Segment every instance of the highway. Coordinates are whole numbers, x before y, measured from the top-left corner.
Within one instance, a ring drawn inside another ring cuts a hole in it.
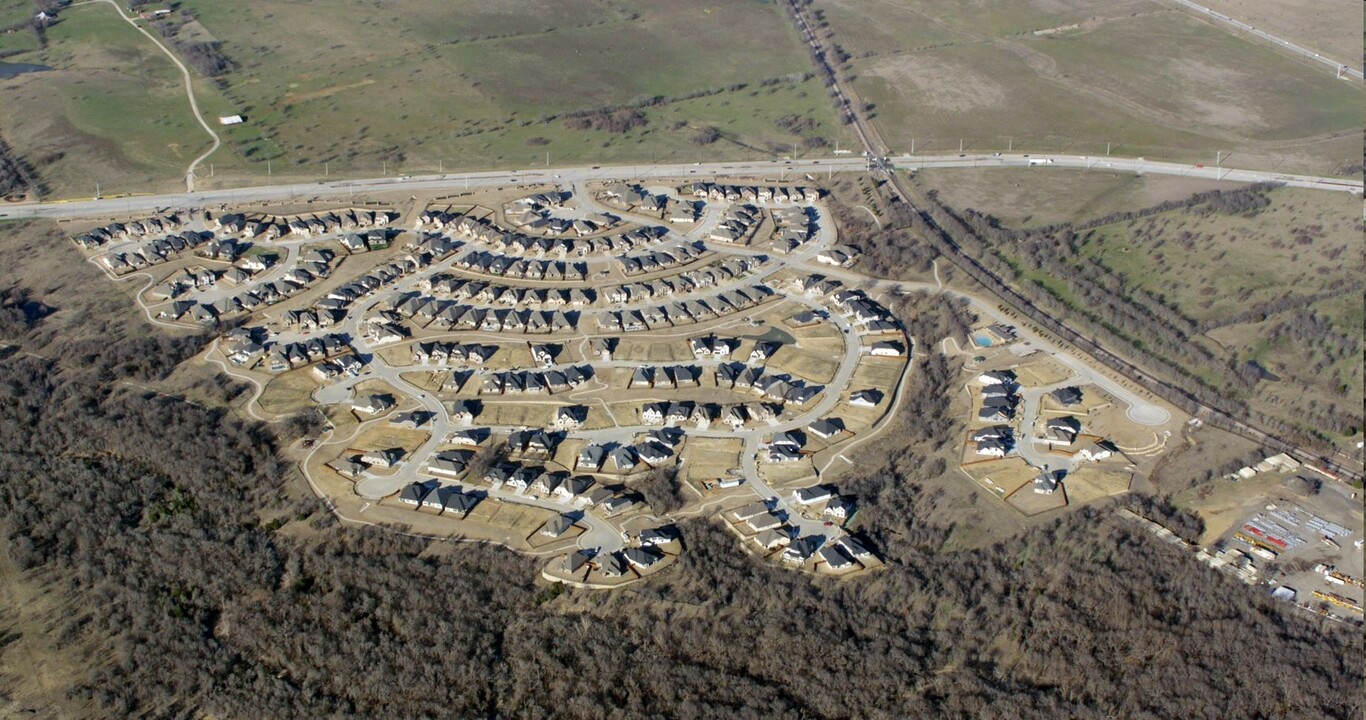
[[[1321,63],[1330,67],[1336,72],[1359,80],[1363,80],[1363,72],[1360,68],[1325,57],[1319,53],[1279,37],[1270,34],[1229,16],[1218,12],[1189,0],[1170,0],[1177,4],[1193,11],[1219,25],[1224,25],[1266,41],[1276,46],[1300,55],[1307,60]]]
[[[433,192],[507,186],[666,179],[707,181],[718,177],[767,177],[777,179],[781,173],[798,182],[805,175],[868,171],[867,161],[861,157],[833,157],[829,158],[696,164],[659,164],[550,168],[286,184],[156,195],[140,195],[30,203],[14,203],[0,206],[0,219],[108,217],[138,213],[153,213],[161,209],[230,206],[253,202],[285,202],[324,198],[349,198],[358,193]],[[1068,155],[984,154],[914,155],[904,154],[890,158],[897,169],[1000,167],[1028,167],[1042,171],[1065,168],[1109,172],[1147,173],[1247,183],[1276,182],[1293,187],[1362,193],[1363,182],[1344,178],[1322,177],[1116,157]]]

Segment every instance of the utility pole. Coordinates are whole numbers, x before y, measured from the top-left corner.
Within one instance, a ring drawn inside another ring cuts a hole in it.
[[[915,140],[913,136],[911,139],[911,155],[915,155]]]
[[[382,175],[387,176],[387,160],[382,160]]]
[[[96,185],[95,198],[97,200],[101,198],[100,186],[98,181],[96,181],[95,184]]]
[[[548,150],[546,153],[546,167],[550,167],[550,153]]]
[[[211,177],[215,176],[214,175],[214,165],[212,162],[210,166],[211,168]]]
[[[272,176],[273,174],[272,166],[270,160],[268,160],[268,176]]]
[[[439,160],[439,172],[438,174],[444,175],[444,165],[443,160]]]
[[[1221,151],[1216,151],[1216,180],[1221,179],[1221,158],[1222,154]]]
[[[325,177],[330,175],[330,162],[326,161],[325,162]]]
[[[962,138],[960,138],[960,143],[959,152],[961,153],[963,152],[964,142]]]
[[[1008,152],[1013,152],[1013,137],[1008,137]]]
[[[1106,154],[1107,157],[1110,156],[1111,148],[1111,143],[1107,141],[1107,145]]]

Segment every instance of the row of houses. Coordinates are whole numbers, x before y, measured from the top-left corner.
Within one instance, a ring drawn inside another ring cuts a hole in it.
[[[592,237],[538,237],[507,230],[490,221],[467,214],[428,209],[415,220],[414,229],[429,228],[434,231],[452,232],[485,245],[498,252],[514,255],[543,257],[558,256],[562,258],[573,256],[582,257],[592,254],[621,253],[659,243],[667,234],[667,228],[656,226],[639,227],[615,234]],[[586,224],[576,225],[570,220],[568,230],[559,234],[571,232],[582,235],[597,231],[615,224],[616,220],[609,215],[586,219]],[[552,221],[547,221],[547,225],[558,225]]]
[[[578,219],[554,216],[549,209],[526,209],[505,214],[508,221],[527,231],[550,236],[560,236],[575,235],[581,237],[595,234],[618,223],[618,218],[605,213],[594,213]]]
[[[100,258],[100,262],[111,271],[117,274],[122,274],[165,263],[177,257],[183,252],[197,248],[212,248],[218,244],[211,233],[195,231],[185,231],[181,233],[167,235],[125,252],[110,252]],[[211,253],[200,253],[208,259],[220,259],[217,250]],[[237,258],[235,252],[229,259]]]
[[[434,481],[425,482],[414,482],[404,487],[399,493],[398,502],[412,506],[416,509],[427,509],[443,515],[464,519],[484,497],[480,494],[464,492],[459,485],[444,485]]]
[[[1014,372],[1010,370],[981,372],[976,379],[982,398],[982,406],[978,413],[978,420],[982,422],[1002,423],[1014,418],[1019,399],[1017,393],[1019,386]]]
[[[472,273],[493,276],[532,280],[561,281],[582,281],[588,272],[585,264],[529,259],[519,259],[487,251],[477,250],[468,253],[455,262],[455,266]]]
[[[239,312],[250,312],[262,307],[272,305],[294,296],[330,275],[333,254],[330,250],[318,249],[308,253],[276,279],[258,284],[250,284],[257,265],[244,261],[222,275],[223,284],[238,286],[248,285],[249,289],[235,295],[225,296],[211,304],[220,317]],[[342,320],[341,313],[312,314],[311,318],[291,313],[285,313],[285,323],[308,330],[329,327]]]
[[[627,389],[674,389],[699,387],[701,383],[701,369],[693,366],[655,366],[643,365],[634,369],[627,385]]]
[[[431,264],[437,258],[425,252],[409,253],[373,270],[350,282],[330,290],[305,311],[299,311],[300,328],[304,327],[302,323],[311,317],[318,327],[327,327],[343,319],[347,310],[357,301],[385,287],[393,284],[407,275]],[[286,312],[286,322],[290,318]]]
[[[269,240],[289,236],[305,238],[369,228],[383,228],[398,217],[397,213],[389,210],[344,209],[320,214],[285,216],[231,213],[206,219],[208,226],[224,234],[240,234],[245,237]]]
[[[538,288],[516,287],[458,277],[443,273],[423,278],[418,287],[432,293],[476,304],[513,306],[538,305],[551,309],[568,306],[581,307],[591,304],[598,297],[595,290],[576,287],[570,288]]]
[[[774,404],[764,403],[733,404],[701,403],[687,401],[655,402],[647,404],[641,408],[641,418],[644,423],[658,425],[680,425],[686,423],[691,423],[698,427],[705,427],[718,420],[736,429],[750,422],[764,423],[777,419],[780,408]]]
[[[711,320],[755,307],[773,296],[773,291],[761,284],[746,288],[739,288],[708,297],[674,302],[635,310],[615,311],[604,311],[597,314],[597,323],[599,328],[606,331],[627,332],[638,332]]]
[[[900,327],[891,313],[878,302],[870,298],[860,290],[844,289],[840,282],[817,274],[797,277],[791,281],[791,286],[794,290],[826,303],[866,331],[875,333],[888,332],[900,332]],[[806,324],[817,322],[818,318],[812,314],[807,314]]]
[[[417,342],[411,346],[413,364],[432,365],[444,365],[448,364],[465,365],[483,365],[496,353],[498,346],[473,343],[439,342]]]
[[[95,249],[107,244],[176,232],[189,223],[191,217],[187,214],[174,213],[161,216],[130,221],[126,223],[114,223],[89,230],[71,237],[72,241],[84,249]]]
[[[583,257],[596,254],[622,253],[645,248],[658,243],[666,237],[668,230],[661,226],[644,226],[618,233],[588,238],[563,238],[529,237],[515,233],[506,233],[489,243],[493,249],[511,254],[544,256],[557,255],[561,257]],[[597,220],[578,220],[571,223],[571,229],[578,234],[587,235],[615,222],[610,216],[602,216]],[[552,230],[561,222],[571,222],[557,218],[549,222]]]
[[[394,235],[386,230],[372,230],[361,233],[347,233],[338,238],[338,243],[351,254],[358,254],[388,248],[392,243]]]
[[[823,537],[817,536],[798,537],[798,529],[788,524],[780,512],[773,509],[770,501],[760,500],[730,512],[734,520],[744,531],[750,532],[750,538],[766,551],[781,551],[778,559],[787,564],[802,565],[815,556],[825,563],[830,570],[839,571],[853,566],[855,559],[872,559],[872,553],[861,543],[849,536],[844,536],[831,543],[826,543]],[[846,508],[846,516],[852,513],[852,508],[837,503],[837,508]],[[835,518],[834,511],[829,516]]]
[[[708,252],[700,242],[678,244],[669,251],[653,250],[637,256],[620,256],[616,258],[621,270],[628,276],[652,273],[690,263],[704,256]]]
[[[783,203],[809,203],[818,201],[823,196],[819,189],[807,187],[767,186],[746,186],[719,184],[707,182],[697,182],[678,187],[679,194],[712,200],[729,202],[764,203],[772,202]]]
[[[319,380],[323,381],[342,376],[357,377],[364,368],[364,364],[354,353],[347,353],[319,363],[313,366],[313,373]]]
[[[174,299],[191,291],[212,288],[219,281],[219,275],[215,271],[198,266],[183,269],[167,278],[161,283],[146,291],[146,295],[152,298],[164,300]]]
[[[821,386],[809,385],[803,380],[784,373],[768,373],[764,367],[752,366],[737,362],[733,362],[717,366],[715,376],[718,389],[737,389],[750,390],[772,402],[795,405],[800,407],[809,404],[825,388]]]
[[[705,291],[726,282],[746,276],[757,270],[760,264],[755,257],[737,257],[727,259],[704,268],[688,270],[673,276],[647,281],[612,286],[605,291],[606,301],[614,303],[629,303],[646,301],[680,293],[693,293]]]
[[[329,362],[331,367],[321,370],[315,369],[315,373],[324,379],[348,372],[358,373],[363,366],[351,350],[344,336],[336,334],[329,334],[319,337],[297,342],[267,344],[263,347],[266,357],[266,368],[273,373],[279,373],[317,363]]]
[[[446,301],[428,297],[405,300],[394,313],[413,323],[431,328],[491,332],[517,332],[529,334],[543,334],[569,332],[577,328],[581,316],[577,311],[494,309],[476,307],[453,301]]]
[[[480,393],[488,395],[531,394],[546,394],[551,395],[578,387],[592,377],[594,372],[591,365],[569,367],[562,370],[537,371],[533,370],[513,370],[490,373],[485,376],[480,388]]]
[[[576,467],[579,471],[612,474],[631,474],[642,462],[652,468],[668,466],[674,462],[674,456],[685,437],[681,432],[652,431],[630,445],[615,443],[591,443],[581,448],[576,458]]]

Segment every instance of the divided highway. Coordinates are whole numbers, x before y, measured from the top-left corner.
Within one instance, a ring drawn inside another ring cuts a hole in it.
[[[551,168],[285,184],[158,195],[143,195],[0,205],[0,219],[104,217],[132,213],[152,213],[160,209],[202,207],[264,201],[283,202],[326,197],[350,197],[357,193],[443,191],[504,186],[660,179],[707,180],[718,177],[759,177],[795,179],[826,173],[868,172],[868,163],[863,157],[839,157],[831,158],[738,162],[665,164]],[[997,167],[1030,167],[1042,171],[1057,168],[1110,172],[1148,173],[1248,183],[1275,182],[1294,187],[1362,193],[1363,182],[1355,180],[1205,166],[1131,158],[1096,156],[1007,154],[954,154],[950,155],[903,155],[892,157],[892,164],[899,169]]]

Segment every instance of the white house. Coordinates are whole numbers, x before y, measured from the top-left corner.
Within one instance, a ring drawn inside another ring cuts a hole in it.
[[[887,357],[901,357],[905,355],[905,348],[899,342],[884,341],[874,343],[871,347],[870,353],[874,356]]]

